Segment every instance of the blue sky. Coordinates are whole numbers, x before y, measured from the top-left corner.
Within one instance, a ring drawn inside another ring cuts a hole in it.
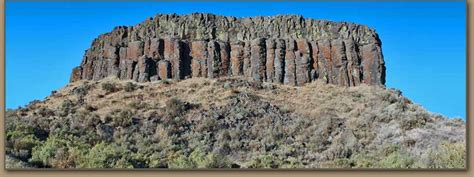
[[[459,2],[263,2],[248,2],[244,3],[222,2],[200,2],[196,3],[182,2],[101,2],[50,2],[44,3],[22,2],[6,2],[6,105],[8,109],[23,106],[33,99],[42,99],[68,83],[71,69],[80,64],[84,52],[90,45],[93,39],[100,34],[111,31],[116,25],[134,25],[158,13],[171,13],[186,14],[194,12],[205,12],[240,17],[261,15],[263,16],[281,14],[300,14],[309,18],[351,22],[365,24],[377,31],[382,41],[382,47],[387,69],[387,86],[401,90],[405,96],[432,112],[440,113],[447,116],[466,118],[466,10],[465,2]]]

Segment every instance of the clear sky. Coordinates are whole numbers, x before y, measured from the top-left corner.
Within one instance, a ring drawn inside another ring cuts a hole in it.
[[[8,109],[23,106],[33,99],[43,99],[51,93],[67,84],[72,68],[79,65],[85,50],[89,47],[93,39],[100,34],[111,31],[117,25],[134,25],[158,13],[167,13],[188,14],[194,12],[204,12],[241,17],[259,15],[263,16],[281,14],[299,14],[310,18],[353,22],[367,25],[377,31],[382,41],[382,47],[387,69],[387,87],[400,89],[404,95],[432,112],[440,113],[447,116],[466,118],[466,9],[465,2],[294,2],[250,2],[242,3],[220,2],[200,2],[196,3],[184,2],[142,2],[138,3],[124,2],[50,2],[44,3],[22,2],[6,2],[6,105]]]

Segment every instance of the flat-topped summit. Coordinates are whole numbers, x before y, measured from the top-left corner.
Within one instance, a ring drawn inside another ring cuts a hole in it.
[[[81,65],[73,69],[71,81],[84,80],[98,80],[106,77],[113,76],[123,80],[132,80],[143,82],[167,79],[173,79],[177,80],[194,77],[202,77],[211,78],[233,76],[244,76],[253,80],[280,83],[292,85],[302,85],[320,79],[328,83],[344,86],[355,86],[364,83],[370,85],[385,85],[385,67],[381,47],[381,43],[376,32],[366,26],[353,23],[308,19],[298,15],[288,15],[266,16],[240,18],[198,13],[188,15],[166,14],[160,14],[146,20],[134,26],[120,26],[115,28],[110,32],[101,35],[92,42],[92,46],[86,51]]]

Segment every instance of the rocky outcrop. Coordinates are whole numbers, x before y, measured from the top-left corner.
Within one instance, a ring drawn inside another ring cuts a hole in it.
[[[92,42],[92,46],[85,53],[81,65],[73,69],[71,76],[71,82],[79,80],[97,80],[111,76],[126,80],[130,79],[139,82],[145,82],[166,79],[174,79],[178,80],[194,77],[202,77],[213,78],[231,76],[244,76],[256,81],[262,81],[280,83],[292,85],[303,85],[318,79],[323,80],[328,83],[344,86],[355,86],[363,83],[371,85],[385,85],[385,67],[381,47],[381,43],[376,32],[366,26],[344,22],[339,23],[321,20],[306,19],[301,16],[291,15],[281,15],[269,17],[259,17],[239,18],[195,13],[189,15],[163,14],[150,18],[135,26],[118,26],[111,32],[101,35]]]

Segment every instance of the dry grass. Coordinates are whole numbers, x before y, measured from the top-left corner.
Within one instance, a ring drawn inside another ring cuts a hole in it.
[[[445,162],[439,159],[449,159],[445,166],[456,168],[459,164],[459,153],[439,151],[437,162],[430,161],[428,149],[437,149],[444,142],[463,144],[465,134],[465,125],[463,121],[429,113],[419,105],[414,104],[397,90],[365,85],[347,88],[331,85],[316,81],[301,87],[248,81],[243,78],[223,78],[217,79],[195,78],[179,81],[162,81],[142,83],[107,78],[99,81],[80,81],[71,83],[42,101],[36,102],[16,111],[16,118],[28,122],[38,122],[43,124],[31,125],[37,129],[62,134],[71,134],[88,146],[93,146],[97,143],[94,136],[99,136],[99,140],[108,139],[105,149],[113,147],[117,152],[122,152],[123,148],[120,144],[130,144],[130,138],[138,144],[126,148],[140,149],[154,156],[139,152],[130,158],[134,167],[168,167],[200,164],[203,158],[222,156],[241,167],[305,167],[310,168],[333,167],[379,167],[377,161],[384,161],[386,167],[414,167],[428,168]],[[231,164],[221,164],[214,158],[208,158],[210,164],[215,163],[226,166]],[[133,123],[134,119],[141,119],[139,130]],[[194,151],[197,159],[187,158]],[[393,146],[397,146],[396,151],[385,151]],[[85,127],[75,131],[75,125]],[[459,152],[466,147],[456,146]],[[45,147],[42,139],[38,146]],[[21,128],[11,128],[15,132]],[[170,161],[177,158],[182,160]],[[88,120],[79,120],[84,117]],[[422,160],[411,159],[416,157]],[[453,155],[442,156],[449,153]]]
[[[265,89],[256,89],[249,87],[235,87],[230,89],[218,84],[216,80],[204,78],[195,78],[184,80],[179,82],[173,81],[169,81],[165,83],[159,81],[147,83],[135,83],[139,88],[132,92],[128,92],[123,89],[129,81],[118,80],[114,78],[108,78],[98,81],[79,81],[69,84],[54,95],[48,97],[38,106],[45,106],[51,109],[57,109],[64,100],[77,101],[79,96],[72,93],[75,88],[91,85],[92,86],[84,98],[85,103],[98,108],[97,114],[102,117],[113,110],[126,108],[133,102],[144,102],[154,108],[158,108],[163,107],[166,101],[174,97],[209,108],[209,106],[219,106],[226,105],[228,98],[238,92],[244,92],[256,95],[278,106],[307,116],[314,117],[324,113],[325,111],[334,109],[335,112],[340,113],[338,117],[350,117],[362,113],[359,111],[365,107],[364,102],[377,99],[379,92],[386,91],[382,88],[364,85],[348,88],[339,87],[331,85],[318,81],[308,84],[304,87],[297,87],[285,85],[269,83],[264,83],[264,87],[271,87],[271,90]],[[112,93],[108,93],[100,87],[100,83],[112,83],[117,85],[118,91]],[[228,78],[228,80],[237,79],[241,78]]]

